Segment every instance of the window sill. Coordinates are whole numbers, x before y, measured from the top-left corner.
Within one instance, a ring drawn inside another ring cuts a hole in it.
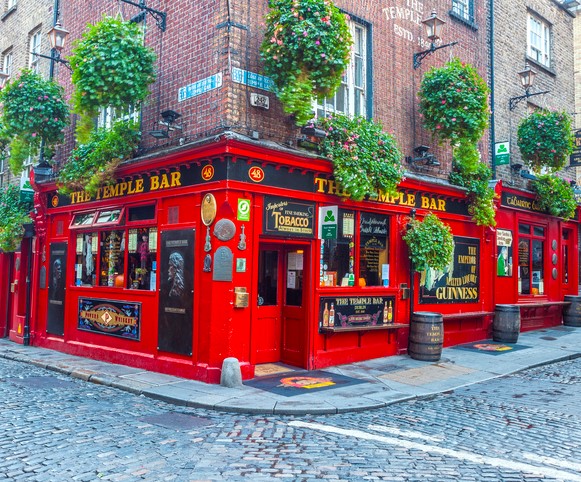
[[[472,21],[474,20],[468,20],[464,17],[458,14],[452,10],[451,9],[448,13],[451,18],[465,25],[471,29],[476,31],[479,28],[477,24]]]
[[[0,20],[3,21],[5,21],[7,17],[8,17],[14,12],[17,10],[17,5],[13,5],[12,7],[2,14],[2,16],[0,16]]]
[[[549,75],[556,77],[556,72],[552,69],[551,68],[544,65],[528,55],[525,55],[525,60]]]

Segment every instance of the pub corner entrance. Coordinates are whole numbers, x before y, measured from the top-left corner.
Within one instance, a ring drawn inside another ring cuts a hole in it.
[[[311,282],[309,278],[310,244],[260,243],[257,285],[257,296],[254,300],[254,309],[252,335],[252,343],[253,365],[279,362],[289,365],[307,368],[308,338],[308,319],[309,313],[308,304]]]

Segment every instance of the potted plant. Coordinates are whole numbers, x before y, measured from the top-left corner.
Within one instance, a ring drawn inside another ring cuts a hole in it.
[[[274,82],[278,96],[282,103],[286,112],[295,116],[297,124],[302,125],[312,118],[312,103],[315,98],[322,98],[334,95],[341,82],[342,75],[349,62],[352,39],[345,15],[338,10],[329,0],[269,0],[269,13],[266,17],[266,30],[260,50],[265,72]]]
[[[420,272],[432,268],[438,270],[444,270],[451,262],[453,257],[454,245],[453,237],[449,225],[445,224],[434,213],[428,213],[421,221],[414,218],[410,219],[405,234],[402,236],[408,247],[413,271]]]
[[[0,250],[7,252],[15,251],[20,246],[24,233],[24,225],[31,222],[29,214],[30,210],[27,204],[20,200],[20,195],[19,188],[14,185],[8,185],[0,189]]]
[[[577,204],[573,190],[569,182],[554,175],[548,174],[543,175],[538,175],[536,180],[532,181],[532,187],[536,194],[536,200],[538,207],[549,214],[563,218],[567,220],[574,217],[577,209]]]
[[[69,122],[69,111],[64,99],[63,89],[53,81],[44,79],[37,74],[25,69],[21,75],[10,82],[0,91],[0,100],[3,104],[2,129],[1,139],[9,144],[10,150],[9,162],[11,170],[15,175],[21,172],[25,160],[29,157],[37,154],[42,143],[49,158],[51,147],[62,142],[64,138],[63,130]]]
[[[74,91],[72,99],[75,111],[81,115],[81,121],[76,129],[80,142],[86,142],[94,126],[93,121],[100,108],[110,107],[122,109],[143,101],[149,93],[148,87],[155,79],[155,55],[152,49],[144,45],[142,33],[138,24],[119,20],[111,17],[104,17],[101,21],[93,25],[89,25],[87,30],[75,44],[69,61],[72,69],[72,80]]]
[[[491,170],[481,162],[477,146],[487,126],[490,113],[488,102],[489,88],[473,66],[462,62],[456,57],[443,67],[430,69],[423,78],[419,94],[420,100],[420,112],[425,126],[439,142],[449,141],[453,148],[453,157],[454,161],[453,172],[449,178],[450,182],[468,189],[469,209],[473,219],[478,225],[489,226],[495,225],[494,190],[487,185],[491,177]]]
[[[534,112],[527,117],[522,119],[518,126],[517,137],[517,143],[523,160],[535,173],[539,173],[544,166],[552,172],[557,171],[564,167],[573,150],[574,140],[571,127],[572,121],[571,116],[565,112],[543,110]]]
[[[326,133],[319,145],[320,153],[332,161],[335,178],[349,197],[355,200],[360,200],[367,196],[376,196],[379,191],[395,196],[397,185],[403,180],[403,168],[401,162],[402,156],[393,137],[389,134],[384,132],[380,124],[361,117],[350,118],[343,115],[335,115],[331,117],[319,119],[318,126]]]
[[[87,142],[75,148],[67,161],[59,172],[57,181],[60,193],[69,194],[73,192],[82,190],[94,196],[101,186],[113,182],[116,169],[122,161],[131,157],[139,144],[140,134],[136,124],[119,121],[110,129],[99,129],[92,132]]]

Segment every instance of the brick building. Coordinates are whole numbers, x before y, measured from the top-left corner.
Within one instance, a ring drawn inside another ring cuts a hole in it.
[[[406,162],[408,172],[395,199],[384,195],[358,202],[345,199],[334,180],[331,162],[300,146],[305,134],[283,110],[262,70],[258,49],[262,41],[267,3],[233,0],[190,3],[151,0],[144,11],[129,2],[60,2],[59,19],[71,34],[63,55],[65,59],[88,23],[98,21],[104,13],[144,23],[145,41],[157,54],[157,79],[140,114],[143,136],[137,156],[119,166],[116,184],[102,188],[97,196],[59,194],[54,179],[37,179],[37,234],[34,245],[30,337],[33,344],[217,383],[223,358],[238,357],[245,377],[252,377],[258,364],[280,362],[308,369],[407,352],[409,323],[415,312],[442,312],[445,316],[444,345],[488,337],[495,301],[497,243],[494,231],[474,225],[470,218],[465,191],[446,182],[451,168],[451,147],[437,144],[420,123],[417,94],[423,74],[432,66],[440,66],[454,56],[474,65],[485,79],[490,80],[490,18],[487,2],[395,0],[391,3],[338,0],[336,5],[348,14],[355,41],[344,93],[315,108],[320,115],[333,110],[374,118],[394,135],[405,158],[414,158],[416,146],[429,146],[439,163]],[[433,210],[451,226],[455,241],[454,264],[443,286],[428,285],[427,276],[411,275],[407,249],[401,237],[413,209],[420,217]],[[442,44],[458,42],[430,53],[414,66],[414,55],[430,48],[422,22],[434,11],[446,21]],[[324,241],[318,233],[323,207],[337,218],[337,238]],[[64,164],[74,144],[75,116],[65,142],[55,157],[55,172]],[[59,64],[54,76],[71,96],[70,72]],[[547,282],[546,296],[557,298],[573,290]],[[483,160],[491,158],[488,133],[477,145]],[[18,320],[11,320],[11,338],[22,341]],[[511,279],[511,302],[517,302],[516,275]],[[497,120],[497,139],[506,134],[502,118]],[[179,114],[178,119],[167,117],[167,110]],[[496,66],[495,80],[506,66]],[[576,249],[576,230],[570,242]]]

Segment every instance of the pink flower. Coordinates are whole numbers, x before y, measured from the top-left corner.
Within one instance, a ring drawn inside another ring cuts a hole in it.
[[[320,45],[320,41],[318,40],[316,40],[315,44],[318,45]]]
[[[325,58],[326,56],[325,52],[324,54],[323,52],[321,55],[322,58]]]
[[[456,120],[455,116],[454,118],[451,119],[452,122],[455,122]]]
[[[307,31],[303,31],[303,36],[306,37],[307,37],[308,34]]]
[[[31,134],[33,136],[31,137],[36,137],[37,136],[37,132],[36,134],[35,132]]]
[[[437,126],[436,124],[436,129],[441,129],[441,125],[439,123]]]
[[[442,99],[441,104],[444,105],[446,104],[446,100]]]
[[[30,109],[28,110],[33,111],[34,109],[34,107],[30,107]]]

